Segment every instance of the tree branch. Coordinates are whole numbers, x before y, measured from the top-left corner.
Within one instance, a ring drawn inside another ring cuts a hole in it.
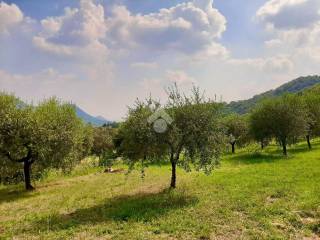
[[[7,157],[10,161],[15,162],[21,163],[27,161],[29,161],[32,157],[32,151],[30,147],[28,147],[28,151],[27,156],[24,157],[20,159],[15,159],[11,156],[10,152],[6,151],[2,151],[2,154]],[[33,160],[29,163],[33,163],[35,161]]]

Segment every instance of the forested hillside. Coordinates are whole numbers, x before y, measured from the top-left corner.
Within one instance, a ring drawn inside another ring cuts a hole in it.
[[[273,90],[271,90],[255,96],[247,100],[233,101],[226,105],[227,112],[232,112],[240,114],[244,114],[247,113],[261,100],[268,97],[273,97],[280,96],[286,93],[295,93],[303,91],[312,87],[318,84],[320,84],[320,76],[316,75],[312,76],[302,77],[300,77],[285,84],[284,84],[277,88]]]

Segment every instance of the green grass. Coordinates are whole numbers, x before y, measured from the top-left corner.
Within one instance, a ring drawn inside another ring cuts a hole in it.
[[[282,158],[280,150],[273,146],[269,147],[262,153],[249,153],[247,148],[234,155],[228,155],[223,158],[221,166],[209,176],[196,172],[188,173],[178,170],[177,190],[171,191],[167,190],[170,178],[170,166],[153,166],[147,169],[146,177],[142,180],[139,172],[135,171],[129,175],[103,173],[99,169],[80,171],[70,176],[52,175],[46,179],[36,183],[37,191],[26,193],[21,186],[0,187],[0,239],[198,239],[304,239],[320,239],[320,141],[315,141],[313,151],[308,151],[304,143],[291,148],[289,158]]]

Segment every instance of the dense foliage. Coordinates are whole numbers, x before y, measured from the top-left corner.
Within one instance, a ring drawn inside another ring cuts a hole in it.
[[[130,109],[127,119],[120,127],[118,139],[118,152],[132,164],[142,160],[143,166],[147,163],[159,161],[170,161],[172,168],[171,182],[170,187],[176,188],[176,166],[179,165],[187,170],[191,170],[190,163],[198,170],[202,170],[209,173],[218,163],[224,142],[221,140],[224,138],[222,129],[219,125],[219,121],[220,105],[204,97],[197,88],[194,88],[190,97],[180,93],[177,87],[168,88],[168,103],[161,109],[160,104],[155,101],[151,100],[145,102],[138,102],[134,108]],[[155,122],[149,122],[149,118],[163,111],[156,120],[161,119],[160,122],[165,120],[167,129],[162,132],[158,132],[155,128]],[[169,122],[167,118],[170,118]]]
[[[23,172],[25,184],[27,190],[32,190],[31,179],[31,168],[34,175],[41,175],[44,170],[50,168],[60,168],[66,171],[70,169],[86,154],[84,146],[91,143],[85,143],[89,140],[85,136],[85,131],[84,126],[80,119],[77,117],[73,105],[62,103],[54,98],[42,102],[37,106],[33,106],[22,103],[20,100],[13,96],[2,93],[0,96],[0,164],[1,180],[12,177],[22,175],[19,168],[23,166]]]
[[[227,140],[231,146],[232,150],[232,153],[235,153],[235,146],[236,144],[241,147],[249,141],[249,126],[247,118],[247,116],[240,116],[235,114],[231,114],[231,115],[225,117],[222,122],[223,122],[224,127],[226,128]]]
[[[251,115],[251,124],[252,132],[254,132],[257,140],[260,141],[267,138],[273,137],[280,143],[283,148],[283,154],[287,156],[287,146],[289,142],[294,140],[301,136],[305,136],[307,131],[307,122],[308,118],[306,109],[301,98],[295,95],[285,95],[285,96],[273,99],[268,99],[262,102],[259,106],[254,109]]]
[[[116,129],[114,129],[106,125],[102,126],[93,128],[93,143],[91,151],[91,153],[99,158],[99,165],[101,166],[108,167],[110,168],[112,164],[114,157],[114,144],[113,139],[116,133]]]

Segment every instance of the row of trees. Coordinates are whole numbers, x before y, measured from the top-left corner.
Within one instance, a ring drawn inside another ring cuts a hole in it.
[[[229,137],[229,141],[232,147],[232,152],[235,152],[235,145],[241,146],[255,140],[259,142],[262,148],[271,140],[274,139],[282,146],[284,156],[287,155],[287,146],[288,144],[297,142],[297,140],[305,137],[310,150],[312,148],[310,138],[320,135],[320,88],[315,88],[308,91],[295,95],[286,95],[275,98],[269,98],[264,100],[253,109],[250,114],[241,116],[237,115],[228,116],[223,119],[223,123],[227,130],[227,134]]]
[[[320,135],[320,88],[311,90],[298,95],[287,95],[262,101],[247,115],[224,115],[223,104],[210,100],[197,88],[193,88],[190,96],[182,94],[176,85],[168,89],[168,101],[163,105],[151,98],[145,101],[138,101],[129,111],[125,121],[115,128],[109,126],[95,127],[85,124],[77,117],[73,105],[61,102],[54,98],[42,102],[36,106],[28,105],[11,95],[0,93],[0,182],[9,177],[24,177],[26,189],[32,190],[31,179],[31,168],[35,177],[41,175],[45,169],[56,168],[68,171],[87,155],[95,155],[99,157],[99,164],[106,167],[110,167],[113,159],[120,157],[130,165],[131,169],[137,162],[141,163],[142,169],[150,164],[166,161],[171,163],[171,180],[170,187],[176,188],[176,166],[180,166],[189,172],[192,166],[209,174],[219,163],[220,156],[229,143],[234,154],[236,146],[240,147],[255,140],[260,143],[262,148],[270,141],[274,139],[283,147],[283,155],[287,155],[287,145],[296,142],[299,138],[306,137],[309,148],[312,148],[310,140],[313,136]],[[21,175],[20,167],[24,167]]]
[[[191,163],[198,170],[203,170],[208,174],[219,162],[219,158],[226,144],[230,144],[233,154],[236,145],[240,147],[254,141],[258,141],[263,149],[269,141],[274,139],[283,147],[283,155],[287,155],[287,145],[295,142],[302,137],[306,137],[310,150],[311,148],[310,137],[320,135],[320,91],[316,89],[297,95],[286,95],[281,97],[266,99],[256,106],[249,115],[230,115],[224,116],[222,104],[217,103],[208,99],[200,92],[198,88],[194,88],[190,97],[179,92],[178,87],[168,88],[168,102],[163,106],[152,98],[144,102],[137,101],[135,106],[131,108],[125,121],[120,127],[115,139],[117,154],[127,160],[131,167],[137,162],[141,162],[142,166],[161,161],[170,161],[172,170],[171,181],[170,185],[173,189],[176,185],[176,166],[179,165],[189,172]],[[168,124],[166,131],[160,133],[154,129],[155,123],[150,123],[150,116],[162,117],[157,113],[161,109],[173,119]]]
[[[105,152],[112,148],[112,139],[108,127],[95,128],[82,122],[77,116],[73,105],[68,103],[63,103],[54,98],[43,101],[36,106],[26,104],[14,96],[3,93],[0,93],[0,182],[7,182],[11,179],[18,180],[24,179],[26,189],[30,190],[34,189],[31,183],[31,167],[32,169],[33,177],[39,177],[47,169],[52,168],[61,169],[66,172],[71,170],[80,160],[89,155],[94,154],[102,158],[107,154]],[[23,173],[20,171],[23,167]]]

